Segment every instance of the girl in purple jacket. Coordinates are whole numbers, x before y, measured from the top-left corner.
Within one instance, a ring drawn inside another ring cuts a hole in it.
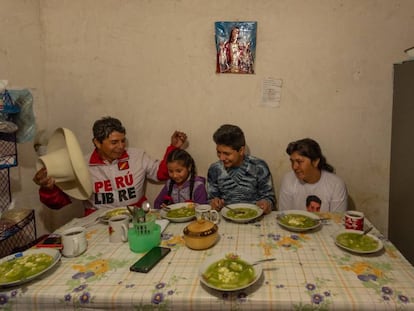
[[[185,202],[192,202],[200,204],[208,204],[205,182],[206,183],[205,177],[197,176],[196,168],[194,160],[187,151],[181,149],[177,149],[168,154],[167,161],[166,160],[168,170],[169,178],[154,202],[154,206],[157,210],[167,205]]]

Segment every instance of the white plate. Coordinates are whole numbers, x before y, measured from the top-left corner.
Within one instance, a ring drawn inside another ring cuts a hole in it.
[[[118,208],[113,208],[109,210],[100,217],[100,221],[104,223],[108,223],[109,219],[113,216],[124,214],[130,216],[130,214],[126,207],[116,207]]]
[[[313,213],[301,210],[286,210],[288,211],[284,211],[278,212],[278,213],[276,218],[279,225],[291,231],[300,232],[302,232],[310,230],[315,229],[321,226],[322,222],[320,219],[320,217]],[[296,214],[305,216],[313,219],[316,220],[315,224],[311,226],[305,227],[299,227],[297,226],[284,224],[281,220],[281,217],[282,219],[284,215],[288,215],[291,214]]]
[[[61,253],[57,250],[52,248],[39,248],[35,249],[29,249],[23,252],[19,252],[2,258],[0,260],[0,264],[13,259],[17,258],[21,258],[29,255],[43,253],[47,254],[53,257],[53,261],[48,267],[36,274],[23,279],[18,280],[10,282],[6,282],[0,283],[0,286],[10,286],[19,285],[30,281],[40,276],[45,273],[56,265],[59,261],[61,257]]]
[[[208,287],[216,290],[223,291],[235,291],[244,289],[252,285],[258,281],[262,274],[262,268],[260,264],[254,265],[253,267],[255,274],[254,279],[249,283],[245,285],[236,288],[228,289],[224,289],[213,285],[207,282],[203,276],[204,272],[207,270],[210,265],[222,259],[226,259],[226,256],[233,255],[238,256],[242,260],[249,264],[253,264],[256,260],[249,256],[241,254],[231,253],[226,254],[219,254],[213,255],[206,260],[206,261],[202,263],[199,269],[199,273],[200,281]]]
[[[175,218],[169,217],[167,215],[167,211],[163,209],[160,210],[160,215],[161,217],[169,220],[172,222],[187,222],[195,218],[195,215],[191,216]],[[194,206],[195,209],[195,204],[193,203],[188,203],[182,202],[184,203],[179,203],[168,205],[168,208],[172,209],[170,210],[178,209],[183,207],[187,207]]]
[[[334,235],[334,240],[336,245],[343,249],[350,251],[354,253],[363,254],[367,254],[374,253],[379,251],[383,248],[383,244],[382,241],[375,236],[370,234],[366,234],[366,236],[376,241],[378,244],[377,248],[369,250],[360,250],[351,248],[341,244],[337,241],[337,237],[341,234],[346,233],[356,233],[360,235],[362,235],[363,231],[358,230],[344,229],[345,230],[341,230]]]
[[[220,212],[223,217],[234,222],[241,223],[246,223],[251,221],[259,217],[263,214],[263,210],[259,207],[256,205],[248,203],[237,203],[235,204],[229,204],[228,206],[231,208],[245,208],[253,210],[257,212],[257,213],[258,214],[253,217],[243,218],[238,218],[232,217],[226,214],[230,211],[230,209],[225,206]]]

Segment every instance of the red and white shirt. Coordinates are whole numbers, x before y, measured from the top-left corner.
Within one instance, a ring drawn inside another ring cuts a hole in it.
[[[120,207],[128,205],[139,205],[146,200],[144,193],[144,185],[146,179],[157,181],[168,179],[168,171],[166,163],[166,158],[170,152],[177,148],[171,145],[167,149],[162,161],[153,159],[142,149],[134,148],[130,148],[118,159],[111,162],[102,159],[99,155],[96,149],[86,157],[92,182],[93,192],[91,196],[85,203],[86,210],[95,210],[101,208],[107,208]],[[53,209],[58,209],[72,202],[69,197],[57,187],[51,190],[40,188],[39,193],[41,202]],[[87,214],[92,211],[86,211]]]

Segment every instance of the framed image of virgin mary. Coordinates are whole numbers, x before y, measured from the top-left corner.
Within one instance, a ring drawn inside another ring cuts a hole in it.
[[[215,22],[215,38],[217,59],[216,66],[216,73],[222,73],[249,74],[254,74],[254,70],[256,46],[257,22],[223,22]]]

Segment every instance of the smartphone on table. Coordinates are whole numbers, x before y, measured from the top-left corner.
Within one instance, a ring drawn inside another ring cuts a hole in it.
[[[41,241],[37,244],[36,245],[37,248],[51,248],[62,249],[62,246],[61,235],[57,234],[49,234],[45,239]]]
[[[169,248],[164,247],[156,246],[149,251],[142,257],[130,267],[130,271],[137,272],[146,273],[150,271],[155,265],[171,251],[171,249]]]

